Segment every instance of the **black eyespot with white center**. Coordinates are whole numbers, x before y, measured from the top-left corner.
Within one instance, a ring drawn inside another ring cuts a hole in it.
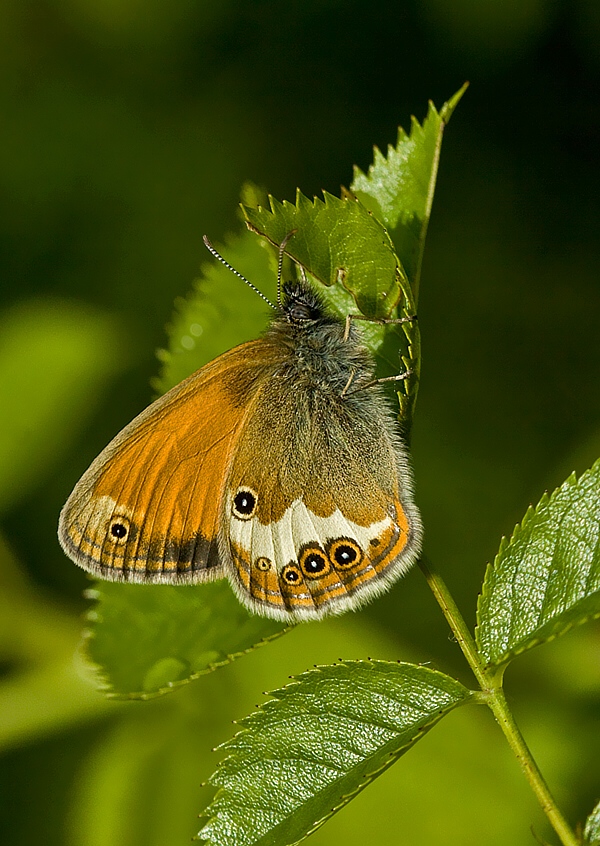
[[[302,582],[302,575],[300,570],[294,565],[288,563],[281,572],[281,579],[287,584],[291,586],[295,586]]]
[[[331,542],[328,546],[328,557],[336,569],[340,570],[350,569],[360,564],[363,559],[363,552],[359,545],[352,538],[340,538]]]
[[[309,578],[317,578],[326,574],[330,569],[330,564],[324,551],[317,546],[311,546],[304,549],[299,556],[299,564],[304,575]]]
[[[355,561],[357,557],[357,553],[355,549],[347,545],[341,545],[336,549],[335,556],[335,560],[338,565],[343,566],[351,566]]]
[[[116,544],[121,544],[125,543],[129,535],[130,529],[129,521],[125,518],[120,516],[112,519],[109,526],[108,532],[108,536],[111,541]]]
[[[256,510],[257,502],[257,497],[255,493],[248,488],[239,488],[233,499],[232,510],[233,515],[239,519],[244,520],[248,520],[252,518]]]

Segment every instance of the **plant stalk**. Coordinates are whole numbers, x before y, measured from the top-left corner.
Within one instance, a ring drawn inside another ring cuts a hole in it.
[[[455,602],[443,580],[425,559],[420,559],[419,565],[447,621],[485,696],[485,702],[492,711],[511,748],[520,764],[526,778],[550,823],[564,846],[580,846],[580,843],[559,809],[541,772],[516,723],[507,703],[502,687],[502,674],[493,672],[486,668],[477,649],[475,642]]]

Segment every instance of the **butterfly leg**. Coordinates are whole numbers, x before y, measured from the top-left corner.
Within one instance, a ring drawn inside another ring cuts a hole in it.
[[[362,320],[383,325],[400,324],[411,322],[417,320],[417,315],[400,318],[376,318],[358,314],[348,314],[346,317],[343,340],[347,341],[349,337],[351,321],[354,320]]]
[[[397,382],[406,380],[414,371],[408,370],[403,373],[397,375],[379,378],[349,390],[350,386],[354,379],[355,371],[352,371],[344,388],[341,393],[342,397],[387,382]],[[343,337],[344,341],[348,340],[352,320],[363,320],[384,325],[393,324],[402,324],[412,322],[418,319],[416,315],[400,318],[374,318],[363,315],[351,314],[347,314],[345,324],[345,329]]]
[[[344,397],[348,392],[348,390],[355,376],[356,371],[357,370],[353,369],[352,370],[345,386],[340,395],[342,397]]]
[[[412,375],[413,371],[408,369],[404,373],[392,376],[378,378],[367,383],[359,386],[350,391],[348,389],[354,377],[354,371],[351,375],[341,395],[342,396],[358,392],[386,382],[395,382],[404,381]]]

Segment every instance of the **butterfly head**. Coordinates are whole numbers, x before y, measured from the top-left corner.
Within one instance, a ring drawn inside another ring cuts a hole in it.
[[[324,319],[324,309],[322,301],[316,292],[309,286],[308,282],[298,280],[284,283],[282,287],[282,299],[281,310],[288,323],[300,327],[315,323]]]

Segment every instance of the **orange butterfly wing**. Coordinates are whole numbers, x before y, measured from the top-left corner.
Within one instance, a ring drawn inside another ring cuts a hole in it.
[[[196,582],[224,576],[223,565],[218,547],[218,527],[225,483],[240,428],[260,382],[260,378],[269,356],[261,340],[246,343],[220,356],[153,403],[118,434],[93,463],[76,486],[60,514],[59,538],[66,553],[83,568],[106,579],[142,582]]]

